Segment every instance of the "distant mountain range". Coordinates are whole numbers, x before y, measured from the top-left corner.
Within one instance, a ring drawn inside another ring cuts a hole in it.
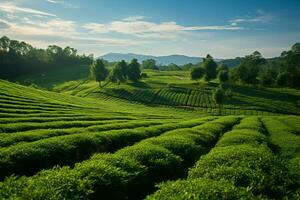
[[[178,65],[182,65],[190,63],[195,64],[201,62],[202,62],[203,58],[199,57],[191,57],[183,55],[179,55],[159,56],[143,55],[128,53],[129,54],[115,53],[109,53],[99,57],[108,61],[113,62],[123,60],[127,61],[127,62],[132,60],[134,58],[138,59],[139,62],[142,62],[143,60],[152,59],[156,60],[157,64],[167,65],[171,63],[177,64]]]

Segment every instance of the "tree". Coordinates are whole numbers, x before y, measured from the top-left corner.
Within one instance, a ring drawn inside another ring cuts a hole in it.
[[[99,81],[99,87],[103,86],[102,85],[101,82],[105,80],[107,77],[109,72],[108,71],[105,67],[105,66],[102,60],[101,59],[97,59],[97,60],[92,63],[94,64],[92,64],[90,69],[91,73],[91,75],[98,83]]]
[[[267,66],[263,67],[265,68],[261,70],[259,74],[259,80],[262,85],[274,85],[276,82],[277,77],[278,73],[278,71],[280,68],[280,66],[275,62],[269,62]]]
[[[148,60],[143,60],[142,63],[142,68],[144,69],[148,69],[159,70],[159,69],[156,64],[156,60],[152,59],[146,59]]]
[[[122,82],[126,81],[127,75],[127,69],[128,71],[127,63],[123,60],[121,61],[116,63],[116,64],[112,72],[111,78],[110,76],[111,81],[116,82],[118,82],[119,85],[121,81]]]
[[[291,80],[292,74],[291,74],[288,72],[282,72],[278,74],[277,79],[276,81],[278,86],[290,86],[291,84]]]
[[[197,68],[192,68],[191,73],[190,72],[191,78],[192,80],[196,80],[196,81],[200,79],[204,76],[205,72],[204,68],[200,67],[195,67]]]
[[[224,90],[220,88],[218,88],[213,92],[212,97],[214,101],[218,106],[218,115],[221,115],[222,111],[222,108],[224,103],[226,99],[226,95]]]
[[[217,65],[214,61],[212,57],[208,54],[204,59],[203,64],[202,63],[204,69],[205,69],[206,74],[205,75],[205,80],[208,81],[212,80],[212,79],[216,78],[217,73],[216,68],[217,70]]]
[[[220,82],[220,83],[224,83],[228,81],[229,79],[229,72],[226,70],[220,70],[218,74],[218,78]]]
[[[265,64],[266,61],[258,51],[255,51],[250,55],[243,58],[241,63],[236,69],[234,73],[233,74],[237,77],[233,77],[233,79],[241,81],[242,83],[251,84],[256,84],[258,81],[257,76],[258,78],[259,68],[260,66],[264,64]]]
[[[9,47],[10,39],[6,36],[4,36],[0,38],[0,50],[3,51],[7,51]]]
[[[289,87],[300,87],[300,80],[299,82],[300,76],[300,43],[297,43],[293,45],[290,51],[286,51],[281,54],[281,57],[283,61],[283,67],[281,71],[282,73],[286,72],[290,73],[289,80]]]
[[[222,70],[229,71],[229,70],[228,66],[222,63],[223,64],[220,64],[217,68],[217,73],[218,73]]]
[[[0,73],[0,78],[9,79],[13,78],[17,76],[38,74],[45,73],[51,70],[57,69],[62,67],[73,67],[77,65],[91,65],[93,61],[93,58],[79,55],[76,54],[77,50],[73,48],[69,47],[63,48],[55,45],[51,45],[46,49],[39,49],[35,48],[23,41],[11,40],[8,37],[4,36],[0,38],[0,66],[6,66],[1,68]]]
[[[141,75],[140,65],[137,60],[138,59],[133,59],[129,65],[128,64],[127,74],[127,78],[132,81],[135,82],[137,82],[139,79],[140,81]]]

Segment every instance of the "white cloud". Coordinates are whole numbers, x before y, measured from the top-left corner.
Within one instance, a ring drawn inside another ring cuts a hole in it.
[[[8,29],[6,30],[6,34],[13,33],[11,34],[20,35],[42,36],[58,36],[67,35],[71,36],[73,35],[77,35],[77,33],[75,29],[75,23],[76,22],[63,20],[58,18],[49,20],[48,21],[38,22],[32,20],[27,17],[23,17],[21,20],[21,23],[11,22],[5,21],[8,26]]]
[[[48,2],[58,4],[56,3],[60,3],[60,1],[52,0],[45,0]]]
[[[32,38],[34,38],[35,44],[43,44],[43,48],[46,45],[44,45],[48,40],[48,44],[55,42],[56,44],[63,45],[69,44],[70,45],[75,44],[80,45],[84,44],[88,46],[123,46],[143,44],[147,43],[149,41],[142,40],[138,40],[117,38],[93,36],[84,32],[78,31],[78,24],[74,21],[70,21],[57,18],[51,19],[41,19],[26,17],[19,17],[18,20],[10,21],[0,19],[0,35],[6,35],[15,39],[31,38],[26,41],[32,41]]]
[[[163,38],[167,38],[167,33],[171,38],[175,34],[179,34],[183,32],[190,31],[214,30],[244,30],[244,28],[236,25],[212,26],[185,26],[179,25],[175,22],[168,22],[156,23],[142,20],[143,18],[135,17],[137,18],[132,18],[131,17],[129,21],[128,18],[118,21],[114,21],[110,23],[102,24],[104,23],[88,23],[83,25],[82,27],[90,31],[90,33],[105,33],[114,32],[124,34],[135,35],[141,37],[150,37]]]
[[[239,24],[239,23],[254,22],[261,22],[265,23],[271,21],[274,17],[271,15],[267,13],[262,10],[259,9],[255,12],[257,12],[258,16],[254,17],[240,18],[232,19],[228,21],[232,24],[230,25],[235,24],[237,24],[232,26],[235,26]]]
[[[136,21],[143,20],[146,18],[143,16],[130,16],[128,17],[123,19],[123,21]]]
[[[33,9],[29,8],[21,7],[16,5],[16,4],[9,2],[2,2],[4,3],[0,3],[0,10],[4,12],[6,12],[10,14],[19,13],[23,13],[32,14],[48,16],[56,16],[56,15],[49,13]]]
[[[105,24],[91,23],[86,23],[88,24],[84,24],[82,27],[88,30],[92,33],[105,33],[109,32],[109,31],[106,25]]]
[[[73,4],[67,3],[69,2],[54,0],[45,0],[48,2],[54,4],[59,4],[63,5],[68,8],[79,8],[79,7]]]

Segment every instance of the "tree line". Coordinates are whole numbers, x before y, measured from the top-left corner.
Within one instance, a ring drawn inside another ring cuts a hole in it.
[[[55,45],[51,45],[46,49],[40,49],[32,47],[31,45],[22,41],[12,40],[5,36],[0,38],[0,78],[7,79],[22,75],[35,74],[40,73],[44,73],[48,71],[53,69],[57,69],[61,67],[71,67],[75,65],[90,65],[93,60],[93,56],[80,55],[77,54],[77,50],[73,48],[68,46],[64,48]]]
[[[201,79],[208,81],[218,78],[220,83],[224,83],[229,82],[233,84],[239,84],[250,85],[254,86],[259,84],[266,86],[279,86],[296,88],[300,88],[300,43],[295,43],[289,51],[283,51],[280,57],[271,59],[267,59],[263,58],[260,52],[256,51],[251,54],[239,59],[241,63],[237,66],[229,69],[229,67],[222,63],[218,65],[213,59],[212,56],[208,55],[206,57],[200,65],[191,69],[190,74],[191,79],[197,81]]]

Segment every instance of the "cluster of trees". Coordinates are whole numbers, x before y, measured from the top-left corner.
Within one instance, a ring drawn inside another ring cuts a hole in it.
[[[224,64],[220,63],[219,67],[210,55],[206,57],[201,65],[191,68],[191,79],[197,81],[202,78],[207,81],[217,78],[219,79],[220,83],[224,83],[229,82],[235,84],[255,85],[259,84],[267,86],[280,86],[298,88],[300,87],[300,43],[296,43],[296,44],[292,46],[291,50],[282,52],[281,56],[277,58],[269,59],[264,59],[260,52],[256,51],[251,54],[239,59],[240,63],[239,65],[230,69]]]
[[[94,59],[92,55],[87,56],[85,55],[78,55],[76,49],[69,47],[63,48],[55,45],[51,45],[46,49],[38,49],[33,47],[29,44],[15,40],[12,40],[5,36],[0,38],[0,78],[7,79],[22,75],[42,73],[49,71],[51,69],[56,69],[60,67],[71,67],[75,65],[81,65],[85,64],[90,65]]]
[[[185,66],[179,66],[173,63],[171,63],[168,65],[157,64],[156,60],[152,59],[142,60],[142,65],[141,65],[143,69],[148,69],[164,71],[176,71],[185,70],[187,69],[183,67]],[[192,63],[191,65],[193,65]]]
[[[231,82],[254,85],[259,84],[267,86],[279,86],[296,88],[300,88],[300,43],[296,43],[296,44],[292,46],[291,50],[282,52],[281,56],[277,58],[271,59],[264,59],[260,53],[256,51],[252,54],[243,58],[242,59],[241,64],[231,70],[230,75],[230,80]]]
[[[200,66],[192,68],[191,73],[191,79],[194,80],[198,81],[199,79],[203,78],[207,81],[209,81],[216,78],[217,76],[217,67],[218,67],[217,63],[213,60],[212,56],[211,56],[208,54],[203,60],[202,64]]]
[[[114,82],[120,84],[121,82],[125,82],[128,80],[133,82],[137,82],[142,78],[141,67],[140,63],[138,63],[137,59],[134,59],[128,64],[123,60],[115,64],[111,72],[105,67],[105,63],[106,62],[101,59],[97,59],[92,63],[91,68],[91,76],[98,82],[100,87],[102,86],[102,81],[106,80],[107,78],[110,82]]]

